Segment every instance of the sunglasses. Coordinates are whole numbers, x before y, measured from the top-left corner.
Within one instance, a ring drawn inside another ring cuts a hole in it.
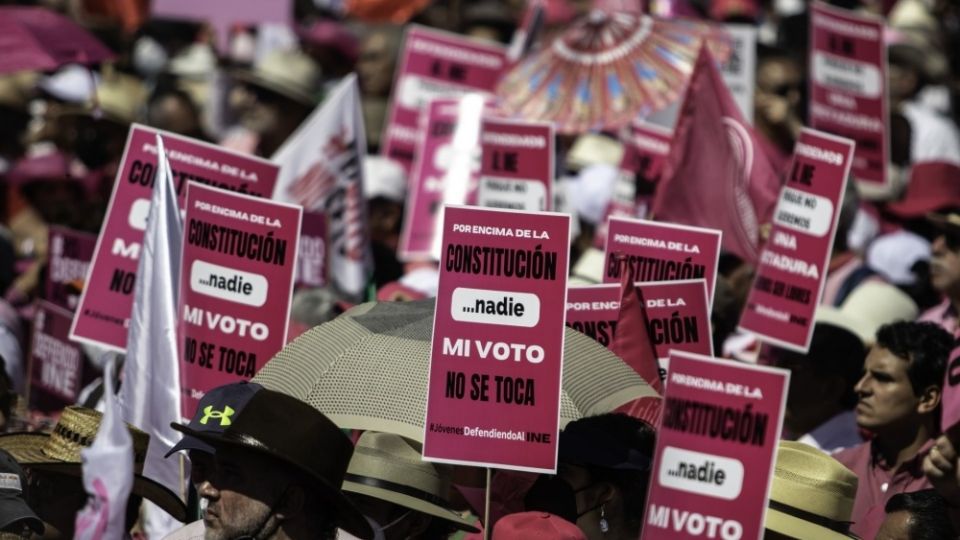
[[[960,251],[960,234],[954,234],[943,232],[939,235],[944,239],[944,243],[949,250],[954,251]]]

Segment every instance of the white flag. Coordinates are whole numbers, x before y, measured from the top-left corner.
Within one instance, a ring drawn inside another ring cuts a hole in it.
[[[105,409],[103,419],[93,443],[90,447],[81,451],[83,482],[88,498],[87,506],[79,511],[76,518],[74,540],[95,540],[126,537],[125,523],[127,502],[133,484],[134,462],[131,436],[121,417],[114,392],[113,383],[116,360],[113,356],[104,370],[105,391],[104,396]]]
[[[128,333],[126,360],[123,369],[123,381],[119,394],[123,419],[149,434],[150,441],[143,474],[185,498],[185,471],[179,458],[164,459],[164,455],[180,440],[180,433],[170,428],[170,422],[182,422],[177,337],[177,307],[183,225],[169,164],[161,138],[157,135],[158,166],[152,194],[151,206],[138,265],[133,305]],[[168,529],[179,524],[175,521],[158,516],[149,520],[155,524],[157,518],[167,522],[156,529]]]
[[[366,154],[366,143],[356,75],[351,73],[338,85],[325,100],[284,143],[271,159],[281,167],[273,198],[277,200],[302,205],[306,211],[323,211],[329,220],[330,253],[329,274],[340,291],[359,299],[363,294],[371,265],[362,172],[362,161]]]

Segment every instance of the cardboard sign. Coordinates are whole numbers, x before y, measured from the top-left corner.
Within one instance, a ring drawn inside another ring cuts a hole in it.
[[[247,25],[254,26],[264,23],[275,23],[279,25],[290,25],[293,21],[293,3],[283,0],[153,0],[150,4],[152,16],[159,18],[182,20],[190,20],[205,23],[213,29],[216,36],[219,50],[223,53],[229,52],[229,30],[236,25]]]
[[[783,347],[806,353],[813,333],[815,311],[822,295],[842,200],[854,150],[853,141],[804,128],[796,145],[789,177],[782,189],[774,215],[770,237],[761,253],[754,282],[740,321],[740,328],[758,335],[763,339]]]
[[[887,57],[884,39],[884,19],[815,3],[811,6],[809,124],[813,128],[852,139],[857,145],[852,170],[857,180],[878,187],[887,186],[887,165],[890,160],[889,153],[888,103],[886,86],[887,76]]]
[[[662,420],[657,436],[655,455],[641,539],[731,538],[761,540],[764,532],[764,519],[783,417],[790,372],[779,369],[738,363],[673,351],[670,357],[670,371],[664,397]]]
[[[442,98],[431,101],[421,115],[420,137],[416,153],[416,159],[411,175],[411,192],[400,239],[399,252],[401,260],[431,259],[444,193],[444,181],[451,164],[454,134],[457,125],[459,100]]]
[[[631,171],[637,174],[646,181],[655,183],[659,181],[670,150],[673,137],[670,130],[653,124],[638,121],[630,124],[626,134],[623,138],[624,148],[624,154],[620,166],[623,169]]]
[[[49,413],[58,412],[63,408],[76,403],[81,390],[88,381],[84,379],[85,357],[79,344],[71,341],[68,336],[73,313],[50,302],[38,300],[36,306],[36,315],[34,320],[29,373],[29,392],[28,407],[33,410]],[[86,377],[92,379],[92,373]]]
[[[183,408],[183,415],[191,418],[200,399],[206,391],[224,384],[250,379],[285,344],[302,216],[302,207],[261,199],[192,183],[188,188],[178,310]]]
[[[649,324],[648,331],[662,365],[668,360],[671,349],[709,356],[713,355],[711,322],[705,279],[679,281],[637,283],[646,303],[646,312]],[[569,287],[567,298],[566,325],[590,337],[611,350],[616,333],[620,306],[620,284],[573,286]]]
[[[714,292],[722,235],[721,231],[668,223],[614,217],[609,220],[605,259],[604,283],[619,283],[624,270],[631,272],[633,281],[638,282],[687,280],[692,279],[706,279],[711,307]]]
[[[943,388],[941,423],[941,431],[946,432],[960,422],[960,387],[960,353],[960,345],[951,352],[948,363]]]
[[[552,209],[554,169],[554,129],[552,123],[541,123],[489,118],[484,118],[481,127],[482,158],[477,202],[478,206],[525,211],[548,211]]]
[[[161,133],[172,170],[179,203],[183,209],[187,181],[191,181],[223,188],[259,197],[271,197],[277,177],[278,166],[266,160],[229,151],[221,147],[140,125],[134,124],[130,130],[104,221],[97,242],[86,285],[70,331],[70,338],[122,352],[126,349],[127,328],[132,307],[138,259],[150,208],[150,199],[157,169],[156,134]]]
[[[303,214],[299,244],[296,272],[296,285],[307,287],[325,287],[328,282],[328,266],[327,262],[328,248],[328,227],[326,215],[321,212],[314,212],[304,211]]]
[[[506,64],[506,50],[503,46],[490,42],[469,39],[463,36],[411,24],[408,29],[392,94],[389,117],[382,138],[384,155],[401,163],[408,172],[412,169],[418,137],[418,120],[421,109],[433,99],[444,97],[456,97],[469,92],[481,91],[492,92]]]
[[[570,219],[569,215],[448,206],[445,210],[439,284],[435,311],[423,453],[424,460],[550,473],[556,470],[564,331],[564,313],[568,264]]]
[[[737,24],[725,24],[724,28],[730,37],[731,52],[729,58],[720,67],[723,78],[746,121],[752,124],[754,115],[754,91],[755,85],[757,48],[756,50],[757,28],[751,25]]]
[[[48,236],[49,258],[45,288],[45,299],[58,306],[72,311],[76,309],[82,292],[97,241],[96,235],[59,226],[50,226]]]

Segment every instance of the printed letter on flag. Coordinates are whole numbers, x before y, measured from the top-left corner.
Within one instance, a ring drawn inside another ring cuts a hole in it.
[[[361,113],[356,75],[349,75],[334,89],[328,97],[276,152],[271,159],[282,167],[273,198],[278,201],[299,204],[307,211],[323,211],[329,219],[329,274],[340,291],[358,299],[362,296],[370,271],[371,258],[369,252],[366,212],[362,173],[362,161],[366,154],[366,142]]]

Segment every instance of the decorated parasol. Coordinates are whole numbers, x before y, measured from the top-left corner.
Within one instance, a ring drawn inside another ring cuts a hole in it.
[[[731,40],[722,28],[689,20],[662,20],[640,15],[595,11],[575,23],[549,46],[530,55],[504,76],[496,91],[508,113],[528,119],[554,122],[561,133],[580,133],[596,129],[616,129],[629,123],[638,116],[643,116],[665,107],[679,99],[695,63],[701,44],[705,41],[718,61],[725,61],[730,54]]]

